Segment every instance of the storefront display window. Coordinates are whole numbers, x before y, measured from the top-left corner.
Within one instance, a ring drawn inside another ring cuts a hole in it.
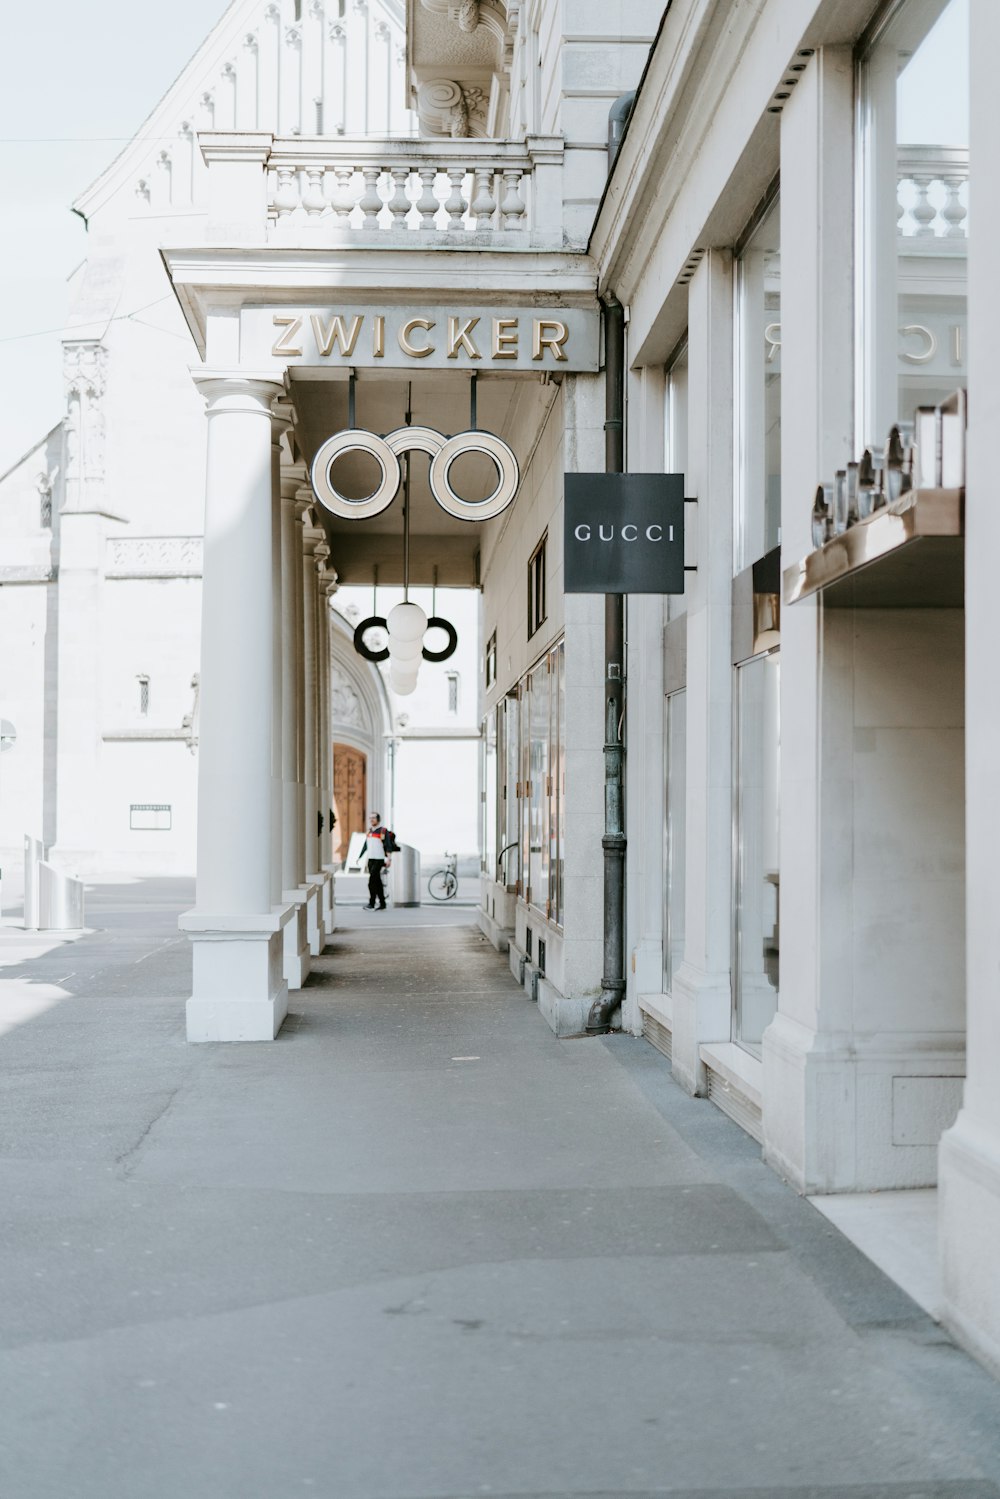
[[[495,878],[497,855],[497,834],[499,813],[498,792],[498,721],[500,710],[496,708],[487,715],[482,743],[483,767],[483,828],[482,832],[483,870],[490,879]]]
[[[859,222],[862,241],[859,255],[858,402],[863,444],[883,444],[893,423],[912,420],[917,406],[935,406],[966,383],[967,265],[969,226],[969,0],[907,0],[891,12],[861,55],[859,83]]]
[[[737,386],[738,390],[736,516],[736,572],[752,564],[780,544],[780,499],[781,458],[780,443],[781,390],[780,231],[779,200],[776,193],[770,196],[743,246],[737,252],[736,268]]]
[[[780,895],[779,874],[779,653],[775,652],[743,663],[736,671],[736,740],[734,1041],[759,1057],[764,1030],[776,1012],[778,999]]]
[[[665,697],[666,784],[665,789],[665,908],[663,953],[664,961],[664,991],[670,993],[674,975],[683,960],[685,921],[686,760],[686,691],[682,690]]]
[[[529,825],[529,859],[528,878],[530,903],[545,909],[548,898],[549,868],[549,817],[550,683],[549,662],[546,658],[529,674],[528,683],[529,750],[528,789]]]
[[[686,474],[688,450],[688,348],[686,341],[676,353],[667,368],[665,396],[665,473]],[[686,598],[682,595],[667,595],[667,618],[676,618],[686,610]]]

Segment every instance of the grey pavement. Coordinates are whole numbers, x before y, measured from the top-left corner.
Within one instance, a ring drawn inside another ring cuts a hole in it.
[[[0,997],[15,1017],[0,1041],[0,1187],[3,1269],[0,1303],[0,1494],[5,1499],[278,1499],[302,1493],[341,1499],[608,1499],[660,1495],[686,1499],[1000,1499],[1000,1387],[818,1213],[761,1164],[756,1146],[708,1103],[684,1096],[655,1050],[633,1038],[559,1042],[463,910],[351,912],[301,993],[276,1044],[188,1047],[182,1028],[191,957],[174,924],[191,891],[185,881],[147,881],[89,893],[90,936],[9,966]]]

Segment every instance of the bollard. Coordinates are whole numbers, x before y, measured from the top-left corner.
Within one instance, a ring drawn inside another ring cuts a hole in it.
[[[401,843],[392,857],[390,876],[392,883],[392,899],[395,907],[415,907],[421,905],[420,872],[420,853],[415,847]]]
[[[44,857],[44,848],[40,840],[25,834],[24,842],[24,929],[36,931],[39,927],[39,866]]]
[[[38,866],[38,925],[41,930],[74,930],[84,928],[84,887],[82,881],[61,871],[45,861],[39,861]]]

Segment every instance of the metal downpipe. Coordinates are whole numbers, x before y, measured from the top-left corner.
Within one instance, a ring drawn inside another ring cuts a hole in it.
[[[602,840],[604,876],[604,925],[602,991],[591,1007],[585,1027],[588,1034],[607,1033],[613,1011],[621,1005],[625,991],[624,964],[624,873],[626,848],[623,793],[624,728],[624,595],[605,595],[605,653],[606,669],[604,707],[605,828]],[[612,294],[605,298],[606,473],[624,472],[624,308]]]

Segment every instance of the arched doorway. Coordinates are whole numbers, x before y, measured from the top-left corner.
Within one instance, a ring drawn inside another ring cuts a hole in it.
[[[366,823],[367,791],[367,757],[363,751],[349,744],[335,741],[333,747],[333,784],[335,824],[333,831],[333,858],[338,865],[346,861],[352,833],[365,831]]]

